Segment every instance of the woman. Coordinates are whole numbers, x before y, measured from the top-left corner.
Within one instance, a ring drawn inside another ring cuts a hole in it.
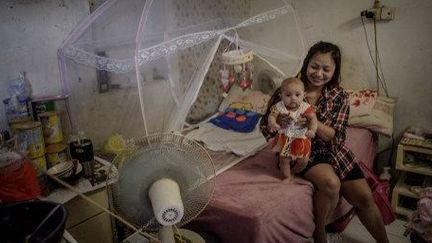
[[[314,243],[326,242],[325,226],[332,215],[341,194],[355,207],[358,217],[377,242],[388,242],[384,225],[378,209],[373,199],[371,191],[359,167],[355,162],[355,158],[351,151],[345,146],[346,129],[348,122],[349,108],[348,97],[345,91],[339,85],[341,65],[341,57],[339,48],[333,44],[325,42],[319,42],[311,47],[304,61],[300,74],[300,78],[304,83],[306,90],[306,100],[314,106],[319,122],[316,137],[313,141],[311,159],[306,168],[302,171],[302,175],[308,180],[312,182],[316,188],[314,196],[314,211],[316,228],[314,234]],[[279,95],[276,91],[271,100],[270,106]]]

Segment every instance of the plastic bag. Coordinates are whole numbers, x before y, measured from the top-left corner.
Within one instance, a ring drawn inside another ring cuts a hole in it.
[[[375,202],[380,211],[382,217],[385,225],[387,225],[391,223],[395,220],[395,216],[392,209],[389,199],[390,187],[389,181],[385,180],[379,180],[372,170],[368,168],[362,161],[358,163],[364,174],[366,178],[368,184],[372,191],[372,194]]]

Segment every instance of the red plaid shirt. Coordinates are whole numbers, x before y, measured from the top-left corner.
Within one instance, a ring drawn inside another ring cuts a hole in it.
[[[311,158],[318,154],[329,154],[333,160],[330,162],[338,176],[342,179],[348,174],[354,166],[355,157],[353,153],[345,146],[346,130],[348,124],[349,108],[348,95],[341,87],[337,86],[338,87],[324,87],[322,94],[315,108],[318,120],[327,126],[332,127],[335,131],[335,137],[330,141],[326,142],[317,136],[313,141]]]

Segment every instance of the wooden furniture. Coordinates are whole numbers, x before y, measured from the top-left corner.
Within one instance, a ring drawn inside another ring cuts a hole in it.
[[[423,187],[426,181],[431,181],[432,177],[432,148],[427,143],[423,143],[419,140],[403,138],[400,142],[397,148],[396,161],[396,169],[400,175],[396,185],[393,190],[392,195],[392,207],[395,213],[408,217],[413,211],[419,198],[417,191]]]
[[[88,202],[80,197],[76,197],[65,204],[69,214],[65,229],[73,236],[75,240],[81,243],[87,243],[100,242],[109,243],[113,242],[113,236],[110,216],[101,209]],[[108,209],[108,196],[105,188],[104,188],[84,194],[104,207]]]

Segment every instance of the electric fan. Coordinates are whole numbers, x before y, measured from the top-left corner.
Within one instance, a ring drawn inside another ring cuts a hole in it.
[[[205,149],[198,143],[181,135],[173,134],[158,134],[141,138],[135,141],[138,148],[132,155],[123,160],[119,166],[119,180],[114,186],[113,195],[118,204],[118,211],[124,218],[140,227],[145,231],[159,232],[159,240],[163,242],[174,242],[173,225],[182,226],[196,217],[207,205],[213,193],[215,170],[211,158]]]

